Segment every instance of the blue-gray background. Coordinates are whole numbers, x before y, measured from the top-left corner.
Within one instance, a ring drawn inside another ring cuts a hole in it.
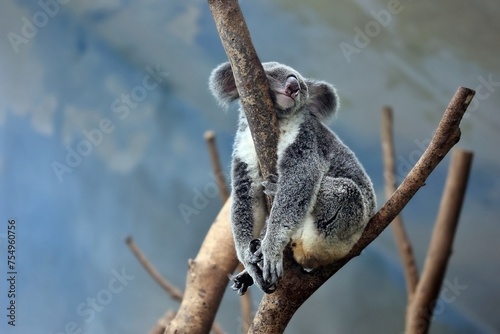
[[[123,242],[130,234],[163,275],[183,289],[188,258],[193,258],[221,203],[213,194],[214,185],[203,134],[206,129],[215,129],[223,165],[227,173],[237,113],[234,107],[223,112],[207,91],[207,79],[212,68],[226,59],[205,0],[132,2],[127,0],[85,1],[21,1],[0,1],[0,327],[2,333],[57,333],[75,330],[84,333],[146,333],[166,310],[178,307],[147,275]],[[400,180],[419,156],[458,85],[479,90],[462,126],[463,134],[459,146],[475,151],[473,170],[446,278],[446,298],[439,300],[432,333],[499,333],[499,242],[500,192],[498,143],[500,91],[499,3],[493,0],[472,1],[401,1],[395,14],[380,16],[394,1],[352,1],[333,4],[327,1],[257,1],[240,2],[257,50],[263,61],[276,60],[294,67],[304,75],[332,82],[337,87],[343,105],[332,127],[357,154],[371,176],[379,196],[379,205],[384,202],[379,129],[380,108],[386,104],[394,106],[398,174]],[[286,333],[402,333],[406,294],[399,258],[389,229],[362,254],[320,289],[296,314]],[[421,268],[437,210],[450,158],[446,158],[403,213]],[[7,326],[6,231],[8,218],[17,220],[17,327]],[[238,296],[228,291],[216,319],[228,333],[239,333]],[[99,129],[104,119],[106,132],[89,147],[84,132]],[[69,150],[86,150],[86,155],[68,165],[66,159]],[[135,99],[127,105],[115,101],[128,94]],[[116,280],[117,272],[130,276],[120,285]],[[368,29],[369,37],[360,39],[358,31]],[[87,302],[97,299],[93,312]],[[260,294],[252,288],[256,305]],[[188,210],[190,214],[181,215],[180,207]]]

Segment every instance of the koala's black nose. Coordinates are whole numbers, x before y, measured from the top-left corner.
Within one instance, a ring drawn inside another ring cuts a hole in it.
[[[298,81],[295,77],[291,76],[287,78],[286,82],[285,91],[286,95],[290,96],[291,97],[295,97],[297,96],[300,89],[300,86]]]

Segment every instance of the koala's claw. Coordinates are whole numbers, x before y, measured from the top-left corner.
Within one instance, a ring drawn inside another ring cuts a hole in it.
[[[276,286],[283,273],[283,267],[282,260],[281,258],[274,261],[264,260],[264,265],[262,270],[263,272],[263,279],[266,283],[266,285],[271,286]]]
[[[261,182],[261,184],[264,188],[264,193],[267,195],[271,196],[275,196],[275,195],[277,191],[277,186],[278,178],[276,175],[272,174],[270,175],[269,175],[265,181]]]
[[[267,294],[271,294],[275,292],[276,290],[276,285],[274,284],[272,285],[267,285],[262,287],[263,292],[265,292]]]

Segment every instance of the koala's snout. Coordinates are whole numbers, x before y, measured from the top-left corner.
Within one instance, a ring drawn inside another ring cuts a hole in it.
[[[300,86],[298,80],[293,76],[291,76],[287,78],[285,88],[285,94],[290,97],[294,98],[298,95],[300,88]]]

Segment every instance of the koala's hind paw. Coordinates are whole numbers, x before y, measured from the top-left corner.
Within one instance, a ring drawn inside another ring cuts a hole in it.
[[[229,277],[233,282],[233,284],[231,287],[234,291],[238,291],[238,293],[240,296],[244,295],[249,287],[254,284],[253,278],[250,275],[246,270],[245,270],[240,273]]]
[[[267,195],[271,196],[275,196],[275,195],[277,191],[277,186],[278,178],[276,175],[272,174],[267,177],[266,181],[261,182],[261,183],[264,188],[264,193]]]
[[[255,284],[264,292],[268,294],[273,293],[276,289],[276,285],[271,284],[267,284],[262,278],[262,272],[260,268],[256,265],[251,265],[237,275],[229,276],[230,280],[233,281],[233,285],[230,287],[235,291],[237,291],[240,296],[244,295],[248,289],[251,285]],[[250,273],[251,271],[255,277],[255,281]]]

